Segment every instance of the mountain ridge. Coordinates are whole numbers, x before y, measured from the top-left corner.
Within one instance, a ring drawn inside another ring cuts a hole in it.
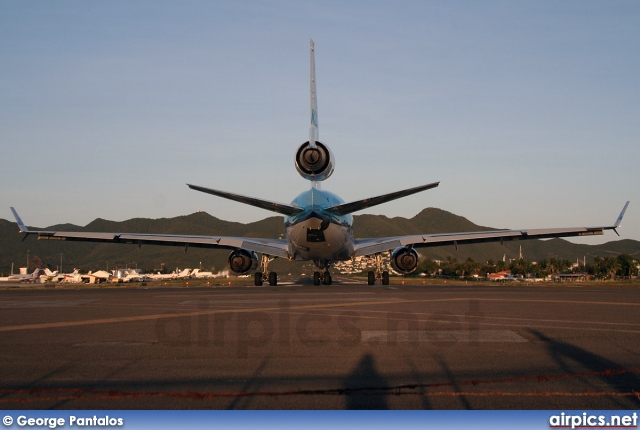
[[[183,247],[167,247],[147,245],[141,247],[118,244],[53,241],[37,241],[32,238],[23,241],[15,222],[0,219],[0,273],[8,273],[12,262],[17,263],[16,267],[25,265],[28,251],[34,268],[37,260],[43,262],[53,269],[59,265],[61,257],[64,271],[74,268],[93,270],[129,266],[142,268],[147,270],[165,268],[172,270],[176,267],[201,267],[208,270],[222,270],[226,266],[229,250],[214,250],[190,249],[185,253]],[[282,237],[284,233],[282,216],[269,217],[247,224],[223,220],[201,211],[172,218],[134,218],[123,221],[113,221],[97,218],[83,227],[67,223],[36,229],[47,230],[125,232],[196,235],[217,235],[243,237]],[[460,261],[470,258],[480,262],[505,258],[519,258],[521,245],[524,259],[537,261],[547,258],[556,258],[572,260],[587,258],[590,262],[595,256],[610,257],[625,253],[640,258],[640,242],[628,238],[597,245],[574,244],[563,239],[552,239],[547,241],[536,240],[466,245],[460,245],[457,252],[453,246],[435,247],[418,250],[423,257],[443,260],[450,256]],[[495,230],[491,227],[479,226],[466,218],[438,208],[426,208],[410,218],[366,214],[354,216],[354,234],[357,238],[468,231]],[[293,271],[300,269],[300,263],[290,263],[283,259],[278,259],[273,264],[274,270]]]

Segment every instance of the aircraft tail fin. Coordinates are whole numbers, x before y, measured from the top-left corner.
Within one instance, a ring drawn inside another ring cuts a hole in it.
[[[315,142],[319,139],[317,101],[316,90],[315,61],[314,41],[310,39],[310,118],[309,141],[309,145],[312,149],[316,147]]]

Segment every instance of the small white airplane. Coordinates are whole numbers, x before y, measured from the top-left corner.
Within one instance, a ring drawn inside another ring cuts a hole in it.
[[[214,275],[213,272],[209,271],[203,271],[199,269],[194,269],[191,275],[192,278],[201,279],[211,278],[215,276]]]
[[[44,272],[46,277],[54,277],[58,275],[58,271],[57,270],[52,272],[50,269],[46,268],[45,267]]]
[[[77,268],[71,273],[58,273],[58,271],[51,272],[49,269],[44,269],[45,277],[48,281],[52,282],[73,283],[77,283],[81,282],[81,277]]]
[[[321,189],[320,182],[330,177],[334,169],[335,159],[328,146],[319,140],[314,51],[314,42],[310,42],[310,119],[309,140],[299,147],[295,155],[295,166],[300,175],[311,182],[311,188],[296,197],[290,205],[188,184],[191,189],[261,208],[284,215],[285,239],[275,239],[236,237],[123,233],[102,233],[28,230],[13,207],[13,212],[21,233],[38,236],[39,240],[59,240],[119,243],[164,245],[202,248],[219,248],[232,250],[228,260],[231,271],[237,275],[247,275],[255,272],[255,285],[260,286],[265,282],[277,286],[277,274],[268,270],[269,263],[276,258],[313,261],[318,269],[313,275],[315,285],[333,283],[329,268],[333,263],[367,255],[375,256],[376,270],[368,272],[368,284],[373,285],[377,279],[384,285],[389,284],[389,272],[382,269],[382,254],[389,252],[393,269],[402,274],[412,273],[418,266],[418,248],[451,245],[457,247],[461,244],[577,236],[600,235],[606,230],[617,230],[629,203],[625,204],[614,224],[609,226],[538,229],[499,230],[455,233],[410,235],[408,236],[354,239],[352,227],[354,212],[437,187],[439,181],[387,194],[346,203],[335,194]],[[262,253],[258,270],[258,254]]]
[[[192,274],[192,270],[187,268],[180,271],[177,267],[176,270],[171,273],[166,274],[162,274],[159,272],[155,274],[151,274],[147,275],[151,280],[164,280],[185,279],[189,279]],[[198,269],[193,269],[196,270]]]
[[[39,278],[41,269],[36,268],[34,272],[30,274],[14,274],[7,277],[0,278],[0,280],[4,281],[13,282],[34,282]]]

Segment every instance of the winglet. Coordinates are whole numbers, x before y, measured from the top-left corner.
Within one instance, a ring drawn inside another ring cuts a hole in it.
[[[25,224],[23,222],[20,217],[16,211],[13,207],[10,207],[11,211],[12,211],[20,230],[20,233],[29,233],[29,231]]]
[[[621,223],[630,201],[627,201],[624,206],[620,214],[616,220],[612,229],[619,236],[620,236],[617,230],[621,225]]]
[[[614,225],[616,228],[621,226],[621,223],[630,201],[627,201],[623,208]]]

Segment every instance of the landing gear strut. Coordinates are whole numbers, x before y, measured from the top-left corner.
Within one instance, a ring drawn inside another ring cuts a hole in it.
[[[320,261],[315,261],[316,265],[322,270],[322,272],[316,271],[314,274],[313,279],[314,285],[320,285],[321,283],[324,285],[332,285],[332,279],[331,275],[329,271],[329,266],[326,262]]]
[[[389,285],[389,271],[383,271],[382,262],[382,254],[379,253],[374,255],[376,268],[375,272],[370,270],[368,273],[368,285],[374,285],[376,280],[380,281],[382,285]]]
[[[262,286],[264,282],[268,282],[270,286],[277,286],[277,272],[268,272],[268,264],[278,257],[272,257],[266,254],[262,254],[260,266],[260,271],[256,272],[254,276],[255,286]]]

